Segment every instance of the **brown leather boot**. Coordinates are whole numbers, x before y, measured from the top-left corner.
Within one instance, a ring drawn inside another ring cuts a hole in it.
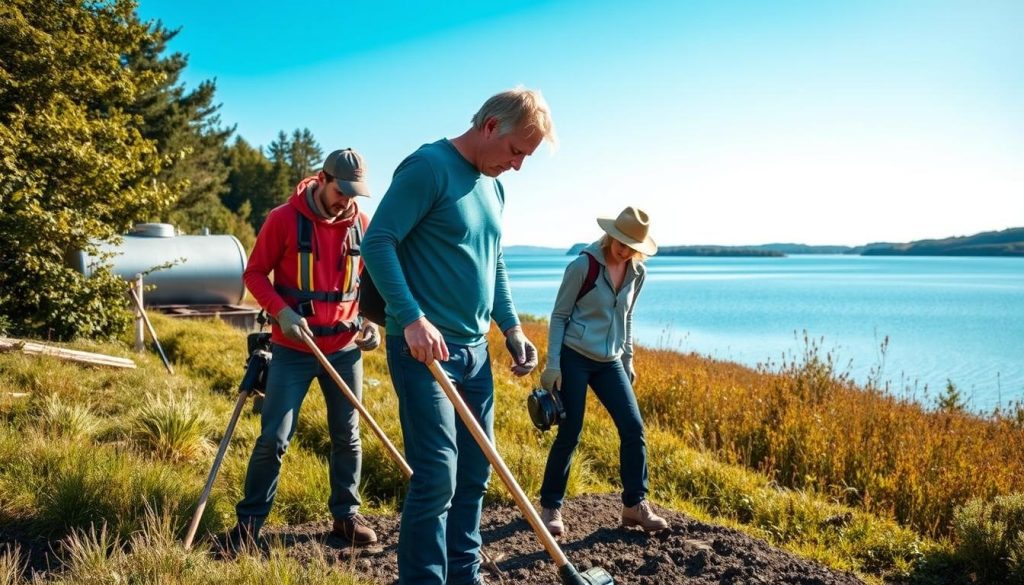
[[[366,519],[359,514],[355,514],[354,516],[344,519],[334,521],[331,535],[339,538],[356,546],[363,546],[376,543],[378,539],[374,530],[367,524]]]
[[[622,526],[627,527],[639,526],[648,532],[654,532],[664,530],[669,527],[666,520],[655,513],[647,501],[643,500],[635,506],[629,507],[624,506],[621,514]]]

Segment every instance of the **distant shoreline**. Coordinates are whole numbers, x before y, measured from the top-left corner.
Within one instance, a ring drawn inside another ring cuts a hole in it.
[[[1024,257],[1024,228],[1010,228],[1002,231],[983,232],[969,236],[914,241],[906,243],[879,242],[858,246],[824,245],[819,246],[791,243],[776,243],[748,246],[697,245],[661,246],[659,256],[712,257],[785,257],[789,255],[838,254],[868,256],[944,256],[967,257]],[[536,246],[509,246],[504,249],[505,255],[578,255],[588,243],[578,243],[567,249]]]

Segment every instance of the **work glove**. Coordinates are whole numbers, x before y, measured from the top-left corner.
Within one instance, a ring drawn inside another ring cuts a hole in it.
[[[547,366],[542,373],[540,381],[542,387],[548,390],[561,390],[562,378],[560,369]]]
[[[376,325],[369,320],[365,320],[355,340],[356,346],[363,351],[371,351],[380,346],[380,337]]]
[[[288,338],[304,344],[305,342],[300,332],[303,332],[311,338],[313,334],[309,327],[307,321],[291,308],[286,307],[277,314],[276,319],[279,326],[283,334]]]
[[[626,374],[628,378],[631,385],[635,383],[637,375],[631,359],[624,356],[621,361]]]
[[[528,340],[520,327],[517,326],[510,329],[506,332],[505,344],[515,363],[510,370],[517,376],[523,376],[531,372],[538,365],[538,356],[536,347]]]

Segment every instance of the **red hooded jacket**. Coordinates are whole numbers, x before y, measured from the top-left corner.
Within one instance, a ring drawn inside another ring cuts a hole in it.
[[[354,215],[346,219],[336,219],[332,223],[320,217],[309,208],[306,197],[307,187],[316,188],[317,179],[314,175],[301,181],[287,202],[271,211],[259,233],[243,275],[245,285],[261,306],[273,316],[287,306],[295,308],[296,299],[283,298],[275,289],[274,284],[291,288],[298,288],[298,213],[302,214],[311,220],[313,227],[312,241],[313,251],[313,290],[330,292],[343,290],[348,264],[348,232],[356,220],[360,221],[364,232],[368,224],[368,217],[356,207]],[[314,301],[314,315],[306,318],[310,326],[332,326],[342,321],[355,321],[358,315],[358,300],[336,302]],[[334,335],[315,337],[318,347],[327,354],[346,347],[353,342],[357,332],[342,332]],[[272,328],[272,341],[289,348],[309,352],[308,347],[284,336],[276,322]],[[352,277],[357,278],[362,266],[362,257],[357,257],[357,271]],[[272,272],[274,281],[269,278]]]

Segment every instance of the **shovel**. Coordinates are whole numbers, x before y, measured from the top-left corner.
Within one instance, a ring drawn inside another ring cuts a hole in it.
[[[207,481],[192,519],[184,543],[185,550],[190,549],[199,523],[221,463],[223,459],[241,411],[248,396],[253,392],[259,368],[250,363],[240,387],[240,393],[224,436],[221,442]],[[411,477],[412,471],[404,459],[330,363],[309,335],[303,333],[303,340],[345,396],[368,424],[384,445],[386,449],[407,478]],[[253,359],[269,360],[269,353],[265,357],[258,351],[253,353]]]
[[[432,360],[427,366],[455,408],[459,416],[513,497],[520,510],[548,553],[555,562],[561,582],[567,585],[614,585],[614,581],[610,574],[600,567],[595,567],[579,572],[569,561],[543,523],[540,517],[514,478],[485,432],[436,360]]]
[[[413,472],[411,468],[359,400],[330,363],[311,337],[307,333],[301,332],[303,340],[344,395],[363,418],[384,446],[393,459],[398,465],[407,479],[411,477]]]
[[[225,433],[221,441],[207,480],[192,518],[183,544],[186,550],[190,549],[198,526],[206,505],[219,469],[229,444],[242,409],[248,396],[256,390],[261,370],[265,369],[271,358],[270,352],[264,350],[258,350],[253,352],[247,364],[246,370],[239,387],[239,395],[235,405]]]

